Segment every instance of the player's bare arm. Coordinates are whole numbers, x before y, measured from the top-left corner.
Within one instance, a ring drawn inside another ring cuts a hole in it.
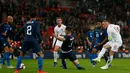
[[[53,36],[57,39],[61,41],[64,41],[65,39],[66,38],[56,36],[54,33]]]

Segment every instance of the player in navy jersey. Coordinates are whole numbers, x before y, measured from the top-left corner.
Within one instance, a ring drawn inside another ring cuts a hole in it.
[[[105,43],[107,42],[107,39],[108,35],[106,30],[104,28],[103,30],[102,23],[101,21],[97,21],[97,28],[95,28],[94,33],[94,38],[93,49],[92,53],[93,51],[93,59],[97,57],[97,51],[100,51]],[[107,63],[107,55],[104,56],[106,61]]]
[[[67,58],[74,63],[74,65],[78,68],[76,69],[83,70],[86,68],[81,67],[77,59],[75,54],[74,54],[72,49],[73,47],[73,43],[74,37],[72,37],[71,32],[72,31],[71,27],[66,27],[66,31],[65,29],[66,35],[64,37],[60,37],[55,35],[56,34],[53,34],[56,39],[63,41],[63,43],[61,47],[61,53],[62,65],[64,69],[68,69],[67,68],[65,60]]]
[[[15,67],[11,66],[10,62],[10,58],[9,57],[11,52],[12,54],[13,50],[10,46],[10,44],[12,41],[10,37],[11,37],[11,34],[10,34],[12,30],[11,24],[13,23],[13,17],[12,16],[8,16],[7,18],[7,22],[5,23],[0,24],[0,48],[1,52],[4,51],[4,56],[0,62],[0,68],[2,68],[2,65],[6,59],[7,61],[7,68],[13,68]]]
[[[90,25],[90,29],[86,34],[87,37],[86,38],[88,44],[88,48],[90,61],[93,66],[96,64],[94,63],[96,62],[92,61],[93,57],[93,52],[92,51],[94,38],[94,32],[95,26],[94,25]]]
[[[21,51],[20,52],[20,56],[18,57],[17,64],[16,68],[15,73],[19,73],[21,62],[22,64],[22,58],[25,54],[27,50],[28,51],[31,47],[32,49],[36,54],[37,52],[38,58],[38,69],[39,67],[38,73],[48,73],[43,71],[42,72],[43,65],[42,67],[43,63],[43,54],[41,50],[40,44],[39,44],[38,40],[42,43],[43,43],[41,34],[40,33],[40,23],[36,21],[36,14],[35,13],[31,13],[30,17],[31,17],[29,21],[25,22],[27,23],[25,24],[24,25],[16,35],[15,40],[20,36],[20,33],[24,32],[24,39]]]

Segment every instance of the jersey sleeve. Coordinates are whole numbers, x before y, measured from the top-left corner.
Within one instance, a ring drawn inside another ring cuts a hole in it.
[[[64,26],[62,35],[65,35],[66,33],[65,34],[66,26]]]
[[[57,35],[58,35],[57,31],[56,30],[56,26],[54,29],[54,34]]]
[[[39,40],[40,41],[42,41],[43,40],[40,32],[40,23],[37,22],[36,29],[36,33]]]
[[[107,32],[108,34],[108,40],[111,41],[112,39],[112,34],[116,32],[115,31],[113,28],[109,28]]]
[[[6,32],[4,25],[4,23],[3,23],[1,24],[0,25],[0,32],[2,33]]]
[[[103,32],[104,30],[104,36],[108,36],[107,32],[104,28]]]
[[[54,37],[53,38],[52,46],[54,46],[57,39]],[[57,35],[56,28],[55,26],[54,30],[54,34]]]
[[[70,40],[70,37],[68,36],[64,36],[65,40],[68,41]]]

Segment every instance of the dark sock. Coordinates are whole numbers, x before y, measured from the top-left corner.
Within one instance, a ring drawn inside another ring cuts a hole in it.
[[[62,59],[62,66],[66,69],[67,68],[65,59]]]

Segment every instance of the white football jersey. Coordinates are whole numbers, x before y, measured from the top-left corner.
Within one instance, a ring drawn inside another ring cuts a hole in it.
[[[108,28],[107,29],[108,36],[112,38],[113,39],[110,41],[115,42],[122,44],[122,39],[120,33],[120,26],[112,24],[109,24]]]
[[[61,27],[58,27],[58,24],[54,29],[54,33],[58,36],[65,35],[65,32],[66,26],[62,24]]]
[[[54,31],[55,35],[62,37],[63,37],[64,34],[65,36],[65,32],[66,26],[62,24],[59,28],[57,24],[57,26],[55,26]],[[54,36],[52,46],[56,46],[55,45],[62,47],[61,46],[63,42],[64,41],[57,40]]]

